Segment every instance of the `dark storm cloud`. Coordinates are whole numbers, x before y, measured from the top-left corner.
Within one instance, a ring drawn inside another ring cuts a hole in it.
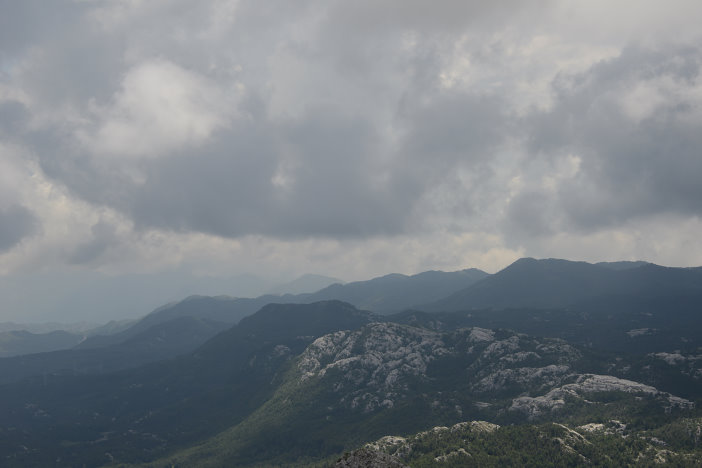
[[[15,204],[0,210],[0,252],[7,251],[19,243],[24,238],[36,232],[38,224],[38,220],[34,214],[28,209],[23,206]]]

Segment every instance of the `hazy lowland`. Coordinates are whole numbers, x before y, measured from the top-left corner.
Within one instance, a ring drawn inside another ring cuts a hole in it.
[[[109,324],[91,330],[42,333],[7,331],[2,333],[2,351],[15,356],[0,358],[0,454],[3,466],[436,466],[576,466],[654,465],[700,466],[702,419],[702,268],[669,268],[643,262],[590,263],[525,258],[492,275],[475,269],[452,272],[430,271],[412,276],[392,275],[346,284],[334,284],[313,293],[262,296],[251,299],[197,296],[164,306],[136,321]]]

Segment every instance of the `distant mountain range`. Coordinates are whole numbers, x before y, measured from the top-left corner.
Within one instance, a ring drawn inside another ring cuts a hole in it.
[[[559,336],[584,342],[596,340],[618,343],[628,330],[651,328],[637,340],[643,346],[655,345],[655,341],[669,343],[677,338],[675,333],[702,302],[702,268],[667,268],[644,262],[615,262],[594,264],[553,259],[538,260],[524,257],[494,275],[475,269],[452,272],[430,271],[411,276],[393,274],[364,281],[331,285],[311,294],[266,295],[252,298],[193,296],[179,302],[161,307],[138,321],[99,328],[88,336],[75,334],[30,334],[22,333],[0,334],[0,353],[10,356],[70,348],[74,349],[58,355],[28,357],[0,363],[0,382],[12,381],[39,372],[100,372],[132,367],[190,352],[209,338],[270,303],[309,303],[326,300],[342,300],[362,309],[384,314],[411,309],[432,312],[474,311],[474,322],[486,326],[506,326],[532,333],[538,330],[515,309],[531,309],[554,326],[541,327],[542,333],[556,326]],[[603,335],[592,319],[617,312],[616,325]],[[149,343],[150,353],[138,353],[136,343]],[[544,318],[547,310],[566,310],[568,315],[560,313]],[[675,304],[664,318],[660,313],[660,309]],[[125,354],[120,349],[125,347],[134,350]],[[615,331],[620,335],[616,341],[612,336]],[[642,320],[641,313],[652,314]]]
[[[214,337],[193,353],[179,358],[129,370],[93,376],[89,375],[43,374],[1,387],[0,411],[2,431],[12,426],[18,430],[0,439],[0,451],[4,456],[15,443],[30,447],[28,456],[11,451],[19,466],[40,465],[55,461],[57,448],[53,445],[68,436],[75,442],[68,450],[61,449],[63,462],[69,466],[86,464],[92,466],[105,463],[105,451],[115,457],[136,460],[133,455],[144,450],[157,454],[174,443],[183,444],[224,429],[247,415],[264,401],[280,382],[280,371],[288,365],[291,357],[300,354],[316,337],[341,329],[355,329],[372,320],[372,315],[340,302],[332,301],[305,305],[268,305],[225,332]],[[93,434],[102,432],[102,427],[113,433],[100,445],[92,444]]]
[[[25,330],[15,330],[13,331],[0,332],[0,358],[26,354],[47,352],[70,348],[79,344],[83,337],[77,334],[67,332],[62,330],[58,330],[47,333],[36,334]]]
[[[538,260],[524,257],[497,273],[433,303],[418,307],[420,310],[433,311],[439,310],[448,311],[491,308],[500,309],[521,307],[544,308],[561,308],[584,307],[602,300],[638,303],[643,299],[670,297],[702,298],[702,268],[669,268],[642,262],[621,262],[593,264],[554,259]]]
[[[278,285],[270,289],[267,294],[277,295],[296,294],[302,294],[313,293],[333,284],[341,284],[344,282],[337,278],[313,274],[306,274],[289,282]]]
[[[344,284],[334,284],[304,298],[305,302],[336,299],[350,303],[360,308],[386,314],[440,299],[469,286],[490,275],[476,268],[453,272],[429,271],[410,276],[398,274],[392,274],[365,281],[361,281]]]
[[[506,330],[446,325],[440,330],[397,322],[395,318],[374,315],[337,300],[308,304],[268,305],[186,356],[138,368],[95,376],[43,375],[0,387],[1,451],[10,466],[41,466],[60,458],[63,466],[133,463],[157,459],[154,466],[227,466],[286,465],[337,457],[341,452],[388,434],[405,434],[428,428],[473,420],[486,420],[498,425],[570,420],[596,424],[605,414],[612,419],[628,421],[627,416],[644,414],[664,425],[694,414],[695,402],[702,398],[702,383],[696,377],[702,370],[695,355],[670,352],[634,356],[604,354],[575,346],[561,339],[527,336]]]
[[[0,359],[0,458],[2,466],[96,466],[146,463],[150,466],[321,466],[335,463],[344,452],[365,447],[341,460],[390,460],[410,466],[469,466],[471,460],[491,464],[569,464],[666,463],[696,467],[702,458],[702,441],[690,435],[701,426],[699,409],[702,402],[702,268],[667,268],[643,262],[586,263],[552,259],[521,259],[493,276],[477,270],[384,276],[367,281],[332,285],[310,294],[241,298],[196,296],[162,307],[135,323],[107,326],[103,335],[91,335],[71,349]]]

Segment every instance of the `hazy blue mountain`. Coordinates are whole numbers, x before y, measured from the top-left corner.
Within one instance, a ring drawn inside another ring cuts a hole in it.
[[[47,352],[70,348],[78,344],[85,336],[60,330],[58,330],[47,333],[41,333],[37,334],[22,330],[0,332],[0,358],[26,354]]]
[[[129,328],[138,322],[138,319],[127,319],[123,320],[112,320],[105,324],[92,328],[84,333],[88,337],[98,335],[110,335],[121,332]]]
[[[96,348],[118,344],[142,332],[148,328],[176,317],[185,316],[233,325],[243,318],[252,314],[269,303],[310,303],[329,300],[338,300],[352,304],[359,308],[380,313],[399,311],[420,303],[424,303],[440,299],[488,275],[477,268],[454,272],[430,271],[411,276],[393,274],[365,281],[361,281],[345,284],[334,284],[311,294],[262,295],[256,298],[234,298],[226,296],[192,296],[179,302],[162,306],[122,331],[105,335],[93,334],[79,345],[78,349]]]
[[[112,321],[106,324],[98,326],[87,323],[65,324],[53,323],[31,324],[18,324],[6,322],[0,325],[0,328],[8,331],[0,331],[0,358],[56,351],[68,349],[78,346],[89,336],[97,334],[102,335],[114,334],[127,329],[137,321],[131,320],[123,321]]]
[[[287,301],[294,302],[296,298],[285,296],[276,296],[268,295],[255,298],[234,298],[226,296],[191,296],[179,302],[160,307],[120,332],[107,335],[93,335],[80,344],[76,349],[84,349],[108,346],[124,342],[131,338],[158,324],[167,322],[178,317],[189,317],[230,326],[236,323],[244,317],[252,314],[268,303]]]
[[[77,348],[33,354],[26,354],[0,359],[0,384],[15,382],[33,376],[49,377],[59,375],[101,374],[136,367],[148,363],[170,358],[190,352],[215,335],[231,325],[187,316],[181,316],[159,323],[128,337],[118,343],[97,348]]]
[[[459,425],[454,433],[483,445],[463,447],[458,439],[437,440],[416,436],[418,459],[401,458],[411,466],[429,466],[461,448],[477,460],[493,463],[493,446],[505,446],[505,464],[519,460],[538,463],[543,453],[554,463],[577,460],[664,460],[686,466],[702,457],[702,444],[683,435],[693,429],[702,399],[702,268],[668,268],[646,263],[592,264],[559,260],[523,259],[501,271],[448,294],[458,309],[430,312],[408,309],[392,315],[377,315],[337,300],[309,303],[267,304],[241,319],[246,311],[267,300],[311,301],[320,294],[351,296],[381,304],[397,303],[437,293],[445,281],[456,287],[460,273],[427,272],[416,276],[390,275],[363,282],[328,287],[314,294],[250,299],[194,297],[158,309],[109,342],[94,340],[91,347],[0,360],[0,412],[0,457],[7,466],[95,466],[149,462],[153,466],[274,466],[334,462],[342,453],[389,434],[408,434],[480,419],[495,427],[494,436],[478,437]],[[438,449],[448,443],[447,453],[431,452],[431,443]],[[575,431],[603,430],[591,436]],[[673,445],[675,440],[687,440],[685,447]],[[409,285],[422,292],[415,297]]]
[[[474,283],[488,276],[488,274],[478,269],[468,269],[454,272],[429,271],[410,276],[398,274],[392,274],[365,281],[361,281],[344,284],[334,284],[309,296],[308,300],[323,300],[336,299],[351,303],[357,307],[379,313],[388,313],[400,311],[411,307],[441,299]]]
[[[342,283],[344,282],[336,278],[321,275],[311,274],[306,274],[289,282],[278,285],[270,289],[267,293],[275,295],[298,294],[314,293],[333,284]]]
[[[224,294],[237,297],[255,297],[264,293],[273,284],[260,278],[248,274],[225,276],[212,276],[196,274],[184,267],[170,272],[109,275],[87,270],[80,270],[59,272],[55,271],[40,274],[20,275],[11,280],[5,274],[0,279],[0,295],[3,299],[3,316],[15,321],[46,322],[59,318],[68,324],[57,324],[59,330],[80,331],[62,328],[82,320],[94,322],[80,330],[84,332],[107,321],[138,317],[162,304],[197,294],[214,296]],[[35,333],[53,331],[26,329]]]
[[[28,323],[0,322],[0,332],[13,331],[27,331],[36,334],[42,334],[49,333],[53,331],[64,331],[76,334],[87,334],[93,329],[102,325],[90,322],[60,323],[56,322]]]
[[[434,303],[419,308],[423,310],[462,310],[492,308],[497,309],[526,307],[533,308],[567,308],[587,304],[600,304],[631,301],[639,303],[656,297],[697,301],[702,295],[702,268],[669,268],[647,263],[626,268],[613,268],[609,265],[599,265],[555,259],[538,260],[524,257],[501,271]]]

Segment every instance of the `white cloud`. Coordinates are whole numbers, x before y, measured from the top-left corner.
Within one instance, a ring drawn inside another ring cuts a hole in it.
[[[98,122],[94,131],[79,131],[79,138],[89,149],[100,155],[116,156],[157,157],[166,155],[184,147],[194,146],[210,137],[213,132],[226,126],[231,118],[236,115],[236,107],[241,90],[237,84],[223,87],[203,76],[162,59],[140,64],[126,73],[120,90],[107,108],[95,107]]]

